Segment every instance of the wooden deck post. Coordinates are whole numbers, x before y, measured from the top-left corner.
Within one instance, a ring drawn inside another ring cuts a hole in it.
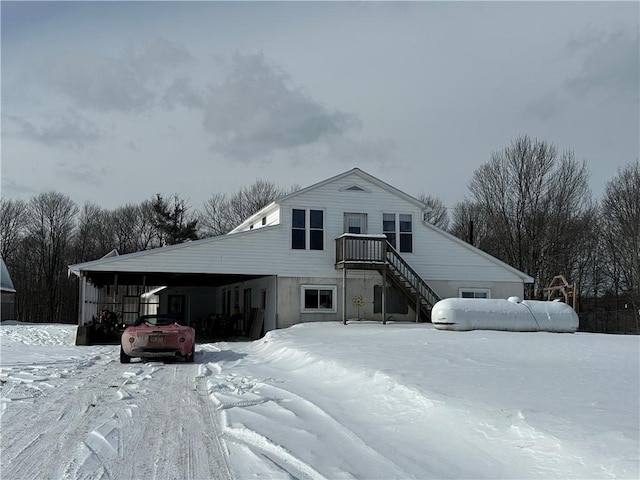
[[[381,323],[386,324],[387,317],[386,310],[386,295],[387,289],[386,282],[387,284],[386,277],[386,263],[385,266],[382,271],[383,282],[382,283],[382,293],[381,298],[382,308],[382,312],[383,318]]]
[[[346,300],[347,296],[347,290],[346,286],[347,280],[347,269],[345,264],[343,262],[343,286],[342,291],[343,289],[342,296],[342,321],[345,326],[347,323],[347,318],[346,314],[347,302]]]

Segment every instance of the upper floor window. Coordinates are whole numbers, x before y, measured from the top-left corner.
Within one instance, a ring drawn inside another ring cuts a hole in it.
[[[412,216],[409,214],[405,214],[383,213],[383,232],[386,236],[390,244],[401,252],[412,252]]]
[[[321,210],[292,209],[292,224],[291,249],[297,249],[324,250],[324,212]]]

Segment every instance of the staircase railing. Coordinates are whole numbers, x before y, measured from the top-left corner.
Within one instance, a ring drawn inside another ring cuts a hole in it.
[[[388,267],[388,272],[398,277],[401,282],[406,282],[405,288],[413,289],[419,295],[421,304],[425,303],[429,310],[441,299],[438,295],[406,261],[395,249],[392,245],[387,242],[386,255],[386,263]]]
[[[417,300],[416,313],[419,309],[423,316],[428,319],[428,311],[441,299],[438,295],[406,261],[387,240],[383,235],[376,236],[345,234],[336,239],[336,266],[346,268],[386,270],[394,284],[401,290],[408,300]]]

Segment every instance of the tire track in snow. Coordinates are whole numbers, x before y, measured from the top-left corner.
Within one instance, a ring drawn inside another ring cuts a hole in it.
[[[117,363],[115,349],[108,347],[109,355],[105,358],[97,357],[74,368],[66,362],[60,365],[47,365],[47,372],[38,371],[38,384],[52,384],[35,391],[29,390],[34,380],[27,375],[26,366],[3,366],[2,389],[3,400],[1,459],[2,477],[13,480],[60,479],[178,478],[188,480],[199,480],[205,478],[230,479],[226,452],[218,438],[218,424],[213,404],[202,381],[197,379],[201,365],[184,364],[138,363],[124,366]],[[63,377],[74,377],[71,382]]]
[[[96,378],[100,373],[108,371],[107,366],[113,363],[113,359],[102,360],[98,358],[99,362],[91,363],[75,372],[72,390],[67,390],[63,381],[39,396],[21,401],[11,401],[2,416],[2,474],[4,478],[19,479],[48,478],[61,478],[64,472],[73,461],[73,457],[79,447],[78,439],[83,438],[89,423],[101,417],[107,407],[102,400],[109,397],[112,393],[113,382],[117,380],[116,371],[109,376],[103,375],[103,381],[97,383]]]
[[[204,478],[231,479],[226,462],[226,456],[219,443],[212,403],[206,396],[202,398],[197,387],[197,369],[194,365],[179,363],[162,364],[154,363],[140,364],[126,372],[127,380],[123,386],[122,401],[136,412],[132,420],[122,424],[119,433],[120,454],[116,456],[110,448],[102,448],[100,452],[108,454],[106,459],[98,459],[106,465],[111,465],[111,471],[107,470],[112,478],[178,478],[188,480],[199,480]],[[100,428],[108,428],[108,422]]]

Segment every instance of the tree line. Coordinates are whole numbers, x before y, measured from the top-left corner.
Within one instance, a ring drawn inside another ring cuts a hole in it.
[[[526,298],[545,299],[547,286],[555,275],[562,274],[578,285],[581,317],[599,315],[609,324],[611,315],[625,315],[632,320],[612,330],[639,330],[640,312],[640,165],[637,160],[621,169],[607,182],[603,198],[595,201],[588,187],[589,172],[585,162],[576,160],[572,151],[559,152],[553,144],[521,135],[504,149],[493,152],[489,160],[477,169],[468,183],[468,196],[449,209],[436,197],[422,193],[417,196],[426,206],[426,220],[533,277],[534,283],[526,286]],[[224,234],[275,199],[298,189],[298,185],[282,188],[267,180],[258,180],[233,194],[213,193],[200,210],[193,209],[177,193],[169,197],[158,194],[151,199],[109,210],[89,202],[79,207],[67,195],[54,191],[42,193],[27,201],[2,198],[0,216],[1,254],[10,272],[18,294],[16,306],[18,319],[28,322],[75,322],[77,309],[77,280],[68,276],[67,265],[98,259],[114,249],[123,254]]]

